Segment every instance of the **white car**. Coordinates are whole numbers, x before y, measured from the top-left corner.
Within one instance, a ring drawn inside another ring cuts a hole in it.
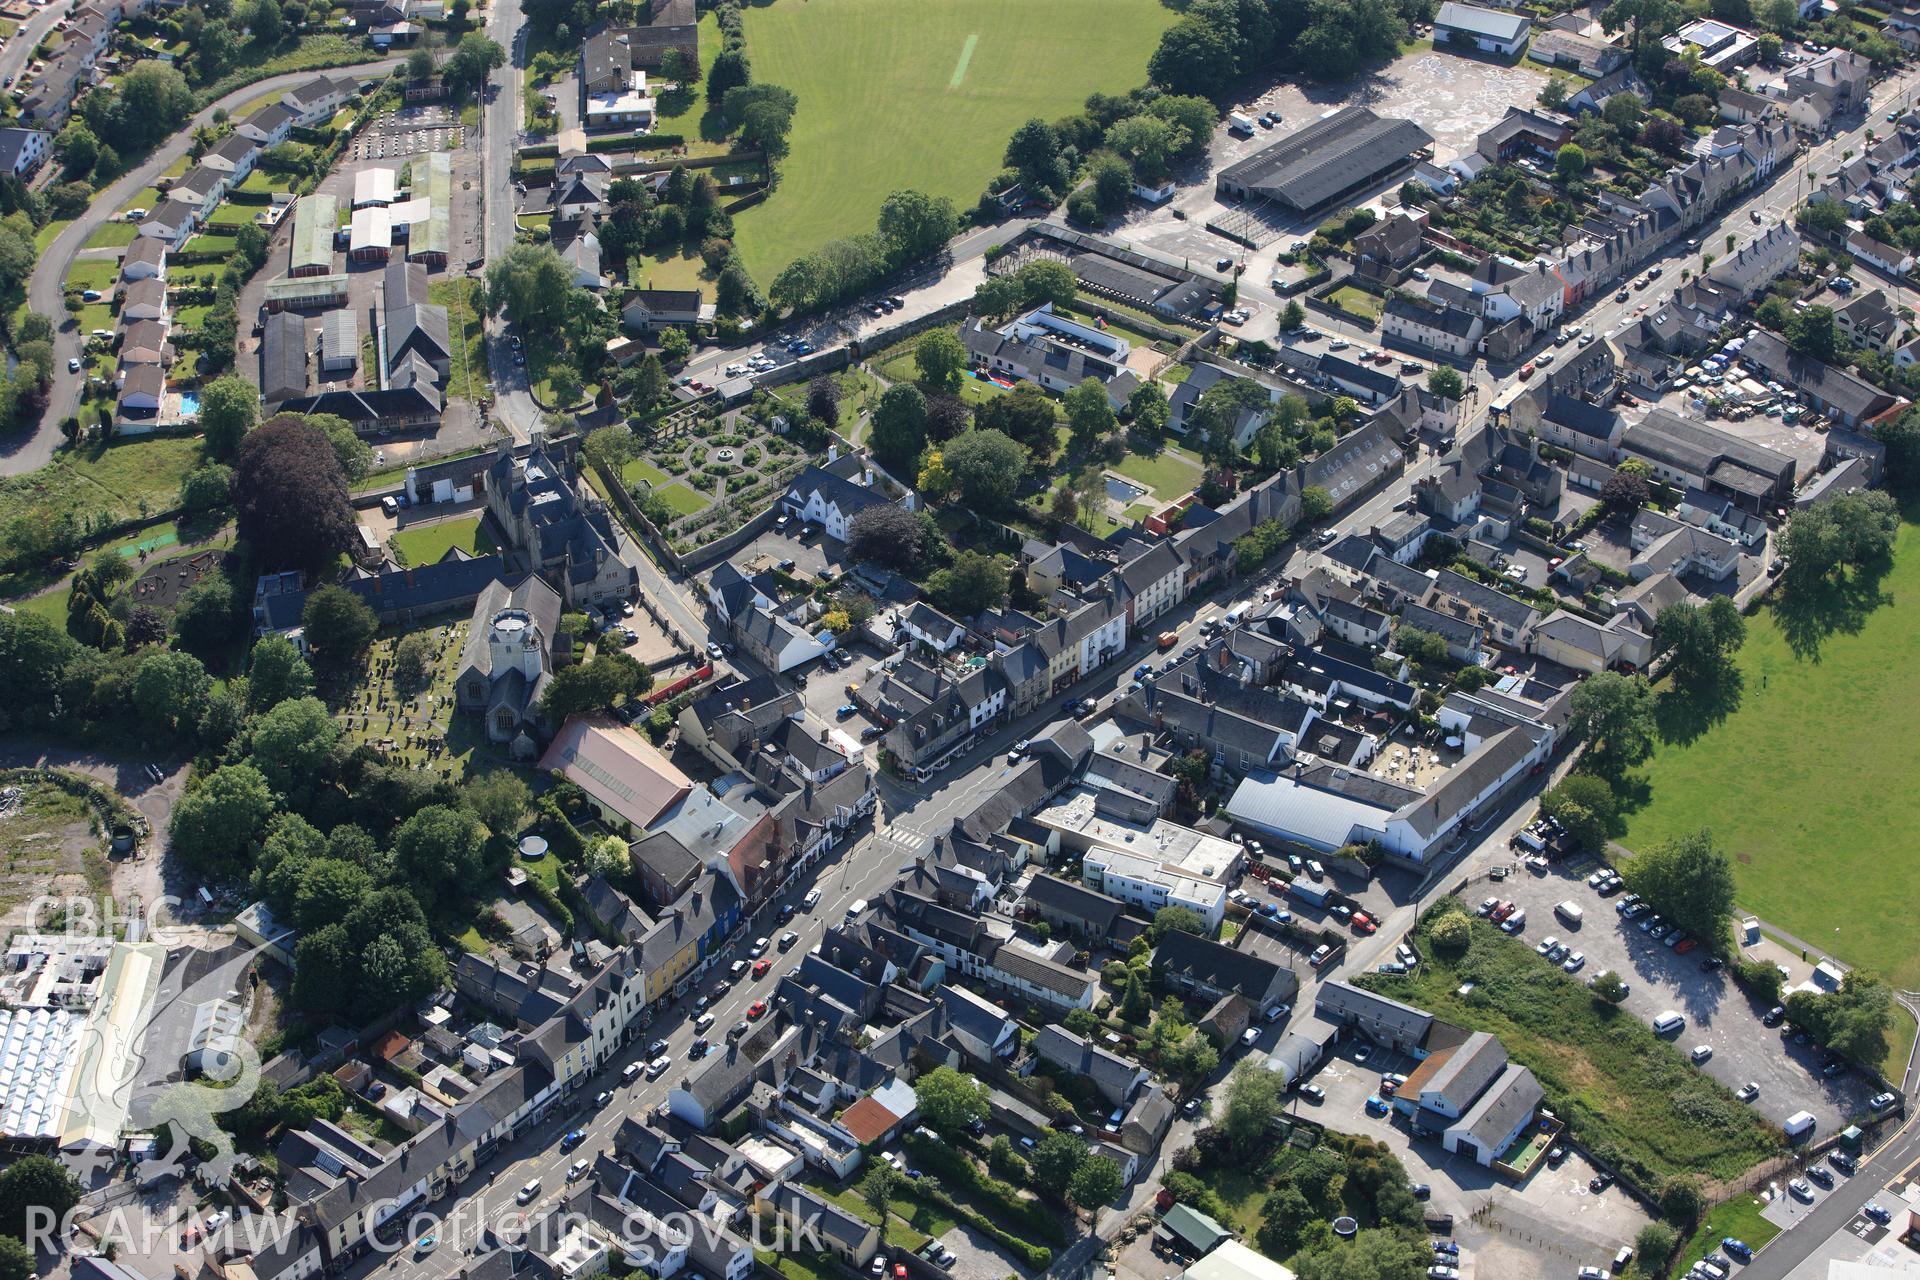
[[[1586,960],[1583,952],[1573,951],[1562,963],[1563,970],[1568,973],[1575,973],[1584,966]]]
[[[539,1193],[541,1186],[540,1180],[536,1178],[524,1184],[516,1196],[516,1202],[523,1206],[531,1202]]]
[[[570,1165],[567,1171],[566,1178],[569,1183],[576,1182],[585,1176],[591,1167],[588,1159],[582,1158]]]
[[[1694,1047],[1690,1053],[1691,1060],[1697,1064],[1707,1062],[1713,1055],[1713,1048],[1705,1044],[1701,1044]]]

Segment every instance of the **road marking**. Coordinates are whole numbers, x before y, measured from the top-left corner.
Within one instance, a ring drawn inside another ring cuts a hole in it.
[[[979,39],[978,34],[969,34],[966,38],[959,59],[949,82],[949,88],[959,88],[962,84]]]

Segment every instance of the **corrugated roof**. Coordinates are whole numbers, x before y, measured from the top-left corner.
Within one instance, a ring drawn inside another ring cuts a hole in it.
[[[313,194],[300,199],[295,205],[290,267],[294,271],[317,266],[328,268],[332,267],[334,238],[338,221],[338,199],[329,195]]]

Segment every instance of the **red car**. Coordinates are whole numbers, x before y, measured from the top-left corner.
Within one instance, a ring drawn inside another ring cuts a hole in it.
[[[756,1020],[764,1016],[768,1008],[767,1002],[763,999],[754,1001],[747,1010],[747,1018]]]
[[[764,977],[771,967],[771,962],[769,958],[762,958],[755,962],[751,969],[752,977],[756,979]]]
[[[1494,910],[1488,918],[1495,923],[1500,923],[1507,919],[1516,910],[1516,904],[1510,901],[1502,901]]]
[[[1355,912],[1351,920],[1351,926],[1356,932],[1369,935],[1375,933],[1378,927],[1376,922],[1363,912]]]
[[[1535,364],[1530,362],[1523,367],[1520,372],[1522,377],[1530,377],[1535,372],[1536,368]]]

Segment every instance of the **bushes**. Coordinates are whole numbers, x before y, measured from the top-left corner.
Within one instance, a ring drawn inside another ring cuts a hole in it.
[[[904,1142],[919,1165],[936,1171],[989,1208],[997,1219],[1017,1226],[1038,1237],[1057,1243],[1065,1239],[1061,1224],[1052,1212],[1035,1202],[1023,1199],[1014,1187],[983,1174],[964,1150],[909,1133]]]
[[[588,153],[664,149],[685,145],[685,137],[675,134],[647,134],[592,138],[587,141]],[[520,154],[531,157],[539,153],[541,148],[530,148]],[[558,152],[550,145],[545,150],[545,155],[554,155]]]

